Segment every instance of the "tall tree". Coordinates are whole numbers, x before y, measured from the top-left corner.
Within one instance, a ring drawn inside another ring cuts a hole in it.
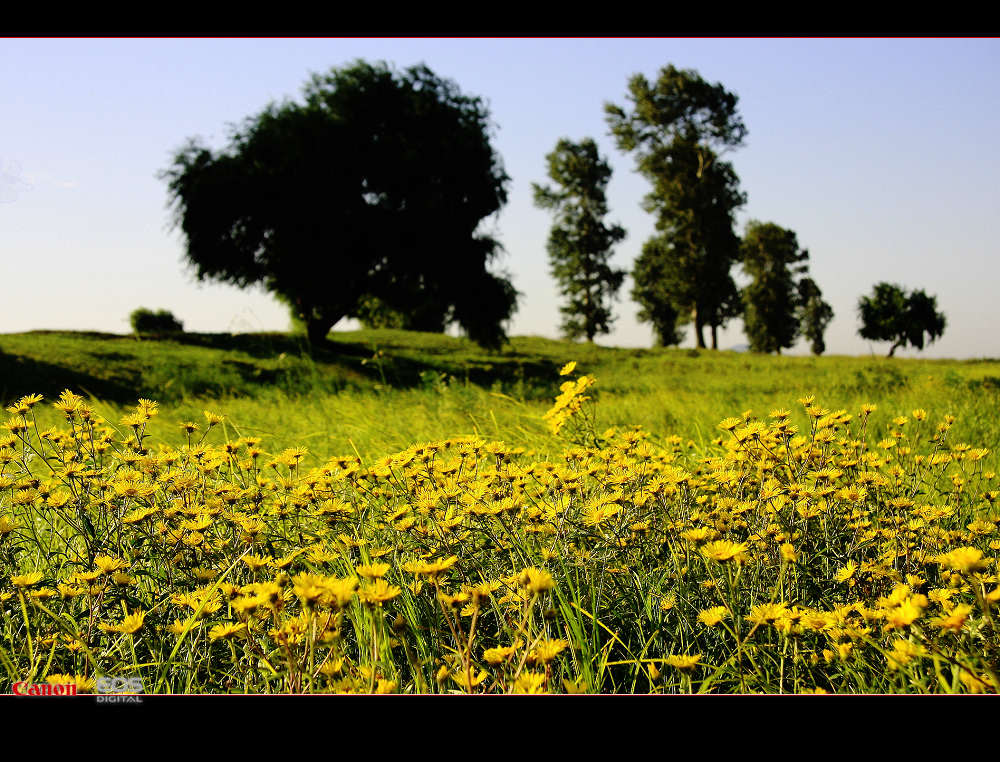
[[[595,140],[588,138],[576,144],[564,138],[559,140],[554,150],[546,156],[549,178],[556,183],[556,188],[532,183],[535,206],[553,211],[555,219],[547,244],[551,273],[559,285],[560,294],[568,301],[559,309],[564,316],[561,326],[564,336],[571,339],[584,337],[591,343],[596,335],[609,333],[613,322],[611,303],[621,286],[626,272],[609,265],[613,245],[626,238],[625,230],[617,225],[608,226],[602,220],[608,213],[606,190],[612,171],[606,160],[600,158]]]
[[[411,67],[401,74],[383,64],[361,62],[314,77],[304,87],[304,103],[273,104],[232,131],[228,148],[216,153],[191,139],[175,156],[171,167],[160,175],[167,181],[176,224],[186,237],[186,258],[199,280],[216,280],[244,287],[260,284],[291,306],[294,315],[306,325],[311,340],[320,341],[340,318],[390,314],[419,316],[419,325],[437,328],[456,322],[477,342],[496,348],[506,339],[502,325],[516,309],[517,294],[507,277],[490,270],[502,248],[495,239],[477,232],[481,222],[506,204],[509,178],[490,142],[490,115],[480,98],[463,95],[452,81],[441,79],[425,66]]]
[[[744,311],[744,326],[752,351],[766,353],[792,347],[800,334],[799,308],[800,304],[797,277],[806,274],[807,268],[808,252],[799,248],[796,234],[775,224],[750,221],[741,245],[741,257],[743,268],[752,281],[743,289]]]
[[[609,103],[604,105],[608,124],[620,150],[636,153],[638,170],[651,181],[654,190],[646,196],[643,209],[656,215],[658,235],[643,250],[644,263],[632,274],[635,281],[634,297],[643,305],[641,315],[665,314],[670,311],[647,300],[664,298],[681,322],[693,322],[697,346],[704,347],[704,325],[712,327],[712,346],[717,349],[717,329],[739,313],[738,293],[730,273],[739,255],[739,239],[733,230],[735,211],[747,201],[731,164],[720,160],[721,153],[741,145],[747,131],[736,109],[738,98],[718,84],[707,84],[696,71],[664,67],[654,86],[642,75],[634,75],[629,82],[630,111]],[[671,273],[667,284],[653,284],[640,280],[653,273]],[[668,259],[654,267],[649,259],[660,256]]]
[[[922,351],[925,343],[931,343],[942,336],[946,326],[946,316],[937,310],[936,297],[929,296],[922,290],[906,291],[899,285],[881,282],[875,285],[871,296],[863,296],[859,299],[858,310],[862,325],[858,332],[861,337],[870,340],[892,342],[887,356],[892,357],[897,349],[911,345]]]
[[[713,158],[704,164],[705,151],[690,143],[678,142],[659,153],[656,189],[645,198],[644,205],[647,211],[658,213],[656,227],[658,232],[643,249],[642,258],[659,257],[663,260],[656,269],[636,268],[634,298],[650,290],[650,284],[640,280],[645,272],[660,271],[666,280],[651,289],[663,294],[679,317],[679,324],[694,323],[697,346],[704,347],[703,328],[710,325],[712,332],[712,347],[717,349],[717,329],[742,312],[739,293],[730,273],[733,263],[739,258],[739,239],[733,229],[735,209],[745,201],[738,189],[738,180],[730,164]]]
[[[834,317],[833,309],[822,297],[822,293],[817,284],[810,277],[803,277],[798,284],[799,329],[802,336],[810,342],[811,351],[816,355],[821,355],[825,350],[824,334],[829,323]]]

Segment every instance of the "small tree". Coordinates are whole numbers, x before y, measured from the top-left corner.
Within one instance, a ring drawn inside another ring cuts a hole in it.
[[[564,138],[559,140],[554,150],[546,156],[549,176],[557,185],[556,189],[532,183],[535,206],[554,211],[555,219],[547,245],[552,274],[567,302],[560,309],[564,317],[560,327],[565,337],[574,339],[584,336],[591,343],[596,334],[609,334],[613,320],[610,303],[622,285],[626,271],[610,267],[608,262],[614,245],[626,237],[624,229],[617,225],[607,226],[602,220],[608,211],[605,193],[612,169],[600,156],[594,139],[588,138],[577,144]]]
[[[155,312],[145,308],[139,307],[130,314],[129,320],[134,333],[141,335],[183,332],[183,324],[170,312],[166,310],[159,310]]]
[[[881,282],[874,286],[872,295],[859,298],[858,311],[862,324],[858,334],[867,340],[892,342],[887,356],[892,357],[898,348],[910,345],[922,351],[925,343],[924,333],[928,335],[925,342],[930,343],[942,336],[946,325],[945,314],[937,312],[936,297],[929,296],[922,290],[915,290],[908,293],[899,285]]]
[[[798,288],[799,316],[799,328],[801,335],[810,342],[812,354],[821,355],[825,350],[824,332],[834,315],[832,307],[822,299],[822,293],[817,284],[810,277],[804,277],[799,281]]]
[[[772,223],[748,222],[741,248],[743,269],[753,280],[743,290],[745,331],[753,352],[780,352],[782,348],[791,348],[799,336],[800,324],[798,313],[799,304],[796,276],[806,274],[808,252],[800,249],[795,233]]]
[[[636,319],[652,324],[656,346],[675,346],[681,343],[685,337],[677,328],[684,323],[688,315],[682,315],[674,305],[676,280],[680,274],[672,264],[677,260],[671,251],[671,244],[664,236],[650,238],[644,245],[641,252],[634,262],[632,274],[633,281],[632,298],[640,307]]]

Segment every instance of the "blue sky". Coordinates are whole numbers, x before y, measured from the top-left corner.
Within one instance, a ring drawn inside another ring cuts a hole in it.
[[[837,314],[826,336],[828,354],[884,354],[889,347],[859,339],[856,302],[876,281],[889,280],[936,295],[949,323],[944,337],[921,354],[933,357],[1000,357],[996,224],[1000,203],[1000,40],[793,39],[585,39],[6,40],[0,40],[0,277],[3,287],[0,332],[63,328],[127,332],[127,315],[138,306],[169,309],[192,331],[285,330],[287,311],[266,293],[196,283],[182,264],[183,239],[170,229],[165,184],[156,177],[186,138],[199,135],[215,148],[224,146],[228,128],[276,99],[298,99],[308,75],[360,59],[387,61],[401,69],[420,62],[488,102],[497,130],[493,141],[512,179],[509,202],[492,224],[508,252],[501,263],[524,295],[510,333],[557,336],[559,298],[544,249],[552,217],[532,205],[531,182],[545,182],[545,157],[560,137],[595,139],[615,171],[608,187],[609,221],[624,225],[630,235],[616,249],[614,264],[628,269],[653,229],[653,218],[639,208],[649,184],[634,171],[634,158],[616,150],[604,120],[603,103],[626,104],[627,79],[638,72],[653,80],[663,65],[691,68],[736,94],[748,134],[745,146],[728,154],[749,200],[737,218],[739,233],[750,218],[790,227],[811,255],[811,272]],[[652,330],[637,322],[628,279],[617,305],[615,331],[597,341],[607,345],[650,346]],[[746,342],[738,320],[719,335],[722,348]]]

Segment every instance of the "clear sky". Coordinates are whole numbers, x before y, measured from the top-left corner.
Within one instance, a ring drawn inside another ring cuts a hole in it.
[[[502,39],[50,40],[0,39],[0,333],[45,328],[128,332],[127,315],[138,306],[169,309],[192,331],[285,330],[288,312],[267,293],[197,283],[183,265],[183,237],[169,228],[166,185],[156,177],[187,137],[200,136],[216,149],[226,144],[228,126],[283,98],[299,99],[307,76],[363,58],[407,67],[421,62],[488,103],[496,128],[494,143],[512,180],[508,203],[494,223],[507,254],[502,261],[523,297],[509,333],[557,336],[559,298],[544,249],[552,217],[532,205],[531,182],[547,182],[544,158],[560,137],[593,137],[615,170],[608,188],[609,220],[623,225],[630,235],[616,249],[614,264],[628,269],[653,229],[653,219],[639,207],[650,187],[608,135],[603,103],[626,105],[627,78],[638,72],[653,81],[663,66],[693,69],[736,94],[748,134],[746,145],[728,155],[749,198],[737,219],[739,233],[750,218],[792,228],[811,256],[811,272],[837,314],[826,334],[828,354],[884,354],[889,347],[858,338],[857,298],[883,279],[935,294],[949,322],[944,337],[921,354],[930,357],[1000,357],[1000,263],[996,258],[1000,191],[1000,40],[894,39]],[[607,345],[650,346],[652,330],[637,321],[627,279],[617,306],[615,331],[597,341]],[[736,320],[719,336],[722,349],[746,343]]]

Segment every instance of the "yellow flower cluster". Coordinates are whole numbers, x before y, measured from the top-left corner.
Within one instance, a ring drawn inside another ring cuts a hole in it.
[[[574,381],[568,381],[563,383],[560,388],[561,393],[556,399],[554,404],[543,416],[553,434],[559,434],[565,424],[575,415],[580,413],[584,402],[591,398],[584,393],[596,382],[594,378],[588,375],[582,375]],[[562,369],[566,375],[576,367],[574,362]]]
[[[640,429],[615,432],[546,460],[502,443],[466,436],[415,445],[370,464],[348,455],[309,468],[305,449],[266,454],[257,438],[153,448],[144,427],[157,405],[143,399],[118,434],[76,396],[66,392],[55,405],[67,427],[33,434],[37,395],[15,402],[0,444],[0,603],[12,668],[27,675],[44,663],[49,677],[85,681],[139,665],[147,691],[435,692],[928,691],[996,692],[1000,646],[995,621],[1000,593],[995,479],[983,449],[948,442],[949,419],[935,426],[925,410],[893,420],[887,432],[866,430],[873,405],[856,417],[802,400],[801,427],[781,408],[762,421],[749,412],[723,421],[714,443],[694,452],[677,436],[656,439]],[[591,376],[566,382],[547,419],[554,432],[585,411]],[[221,437],[220,415],[210,414],[208,428]]]

